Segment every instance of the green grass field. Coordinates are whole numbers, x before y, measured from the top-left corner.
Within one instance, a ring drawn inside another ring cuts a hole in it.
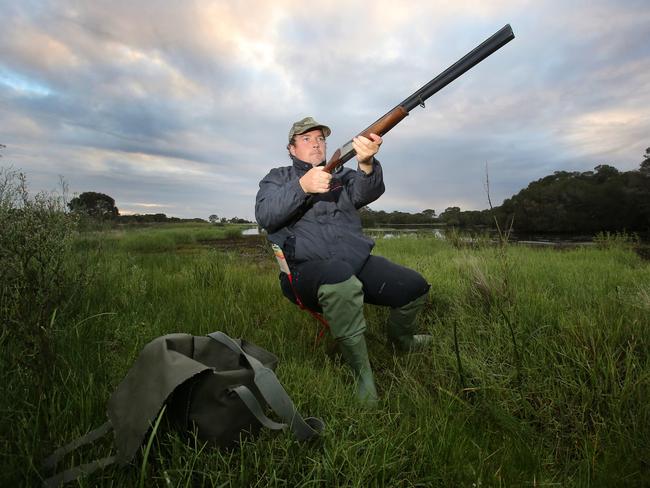
[[[208,226],[169,226],[144,229],[80,234],[75,244],[77,257],[88,264],[89,282],[52,320],[55,357],[46,389],[37,392],[25,364],[2,363],[4,393],[0,401],[3,449],[0,486],[30,486],[40,484],[40,461],[53,450],[105,422],[105,403],[144,345],[157,336],[179,331],[199,335],[218,330],[247,339],[273,352],[281,359],[277,373],[303,415],[321,416],[328,426],[321,440],[304,445],[294,442],[288,433],[265,433],[228,452],[186,444],[172,434],[161,432],[157,441],[166,447],[127,468],[111,467],[80,481],[77,486],[353,486],[650,486],[650,265],[624,246],[560,250],[483,246],[457,249],[445,241],[416,236],[377,240],[376,253],[417,270],[431,282],[430,302],[420,320],[421,329],[435,335],[435,344],[427,353],[394,354],[382,333],[387,310],[367,305],[368,345],[381,401],[377,409],[364,409],[355,404],[351,374],[331,350],[331,340],[315,346],[316,321],[281,296],[277,281],[277,268],[271,252],[259,238],[233,239],[238,231]],[[108,439],[67,458],[64,468],[107,455],[113,446]],[[229,238],[230,246],[215,245],[221,238]]]

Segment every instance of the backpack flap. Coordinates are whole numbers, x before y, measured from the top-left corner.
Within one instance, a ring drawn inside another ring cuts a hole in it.
[[[196,375],[211,368],[193,359],[194,345],[193,336],[188,334],[169,334],[155,339],[146,345],[127,374],[108,401],[107,414],[114,429],[118,463],[123,464],[130,462],[140,447],[146,433],[168,397],[176,387]]]

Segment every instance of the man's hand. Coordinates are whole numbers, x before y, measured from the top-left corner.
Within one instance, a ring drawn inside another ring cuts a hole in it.
[[[327,173],[323,171],[324,167],[320,166],[321,167],[314,167],[307,172],[304,176],[299,179],[300,185],[305,193],[325,193],[329,191],[330,186],[330,182],[332,178],[331,174]]]
[[[383,140],[378,134],[370,133],[370,139],[363,136],[358,136],[353,139],[352,144],[357,156],[359,167],[364,173],[368,174],[372,173],[373,167],[372,163],[375,155],[378,152]]]

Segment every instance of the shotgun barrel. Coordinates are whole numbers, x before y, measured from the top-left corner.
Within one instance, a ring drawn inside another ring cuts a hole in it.
[[[508,23],[498,31],[407,98],[359,134],[368,137],[371,132],[382,136],[395,126],[408,115],[411,110],[418,106],[424,107],[424,102],[430,97],[502,47],[515,37],[511,27]],[[356,153],[352,147],[352,139],[336,151],[323,169],[330,173],[353,157]]]

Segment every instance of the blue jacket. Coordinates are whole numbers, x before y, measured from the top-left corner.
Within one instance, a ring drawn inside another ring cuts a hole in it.
[[[374,246],[374,241],[363,235],[362,227],[358,209],[373,202],[382,195],[385,190],[381,166],[375,159],[373,171],[369,176],[359,170],[344,168],[333,174],[330,192],[313,195],[313,205],[307,203],[310,196],[302,190],[298,180],[313,166],[292,156],[293,165],[273,169],[260,182],[256,200],[255,214],[258,224],[267,231],[269,240],[282,248],[290,265],[312,260],[340,259],[349,263],[357,273],[365,262]]]

